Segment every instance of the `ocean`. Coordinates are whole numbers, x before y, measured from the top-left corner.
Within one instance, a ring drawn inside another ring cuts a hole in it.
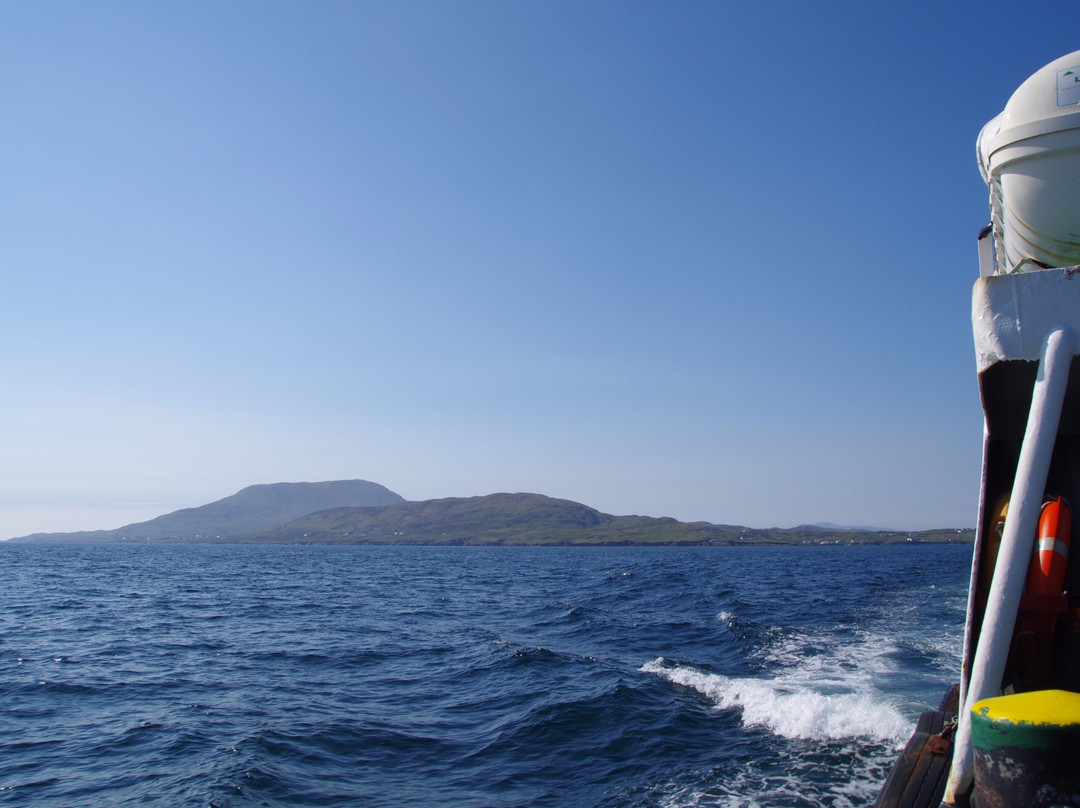
[[[69,808],[76,806],[274,806],[611,806],[840,807],[870,805],[921,710],[933,707],[957,677],[971,546],[656,547],[374,547],[191,545],[0,544],[0,805]]]

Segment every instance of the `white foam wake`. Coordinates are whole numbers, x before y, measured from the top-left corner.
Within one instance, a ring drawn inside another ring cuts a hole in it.
[[[700,671],[690,667],[670,664],[662,657],[643,665],[641,671],[658,675],[676,684],[698,691],[714,702],[718,709],[741,709],[743,724],[748,727],[763,727],[782,737],[805,739],[837,739],[860,737],[890,742],[906,737],[912,724],[893,707],[883,702],[873,691],[823,692],[799,676],[781,676],[771,679],[735,678]]]

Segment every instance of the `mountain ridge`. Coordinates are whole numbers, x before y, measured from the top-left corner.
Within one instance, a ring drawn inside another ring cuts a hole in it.
[[[403,497],[379,484],[363,480],[341,480],[337,481],[258,484],[246,487],[232,495],[198,507],[181,509],[143,522],[134,523],[110,530],[86,531],[71,533],[38,533],[9,540],[18,542],[29,541],[84,541],[190,539],[229,536],[285,523],[310,513],[335,507],[391,504],[405,501]]]
[[[830,530],[819,525],[759,529],[703,522],[685,523],[669,517],[615,516],[577,502],[531,493],[505,493],[411,501],[373,482],[353,480],[315,483],[279,483],[250,486],[227,498],[196,508],[183,509],[153,519],[111,530],[56,534],[39,533],[10,540],[18,542],[128,542],[139,541],[217,543],[507,545],[695,545],[889,543],[920,542],[973,542],[972,530],[900,531],[862,531],[845,528]]]
[[[859,532],[850,530],[826,531],[809,527],[758,529],[701,522],[687,523],[668,517],[610,515],[576,502],[529,493],[498,493],[482,496],[405,502],[373,508],[339,508],[307,515],[282,526],[232,537],[232,541],[260,543],[484,545],[692,545],[890,543],[923,542],[973,542],[974,532],[961,530]]]

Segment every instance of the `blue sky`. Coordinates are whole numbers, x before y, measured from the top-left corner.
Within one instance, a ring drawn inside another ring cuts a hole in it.
[[[821,521],[909,528],[972,526],[975,517],[982,431],[969,324],[970,287],[977,276],[975,235],[989,214],[974,155],[974,138],[1024,78],[1075,48],[1075,10],[1065,4],[706,2],[64,2],[0,2],[0,192],[4,389],[0,409],[0,535],[112,527],[220,498],[252,483],[360,478],[382,483],[410,500],[526,490],[581,501],[601,510],[766,527]]]

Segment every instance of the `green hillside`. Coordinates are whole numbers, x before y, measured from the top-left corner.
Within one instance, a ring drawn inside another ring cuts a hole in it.
[[[311,514],[276,528],[266,529],[232,537],[234,541],[269,543],[495,545],[609,545],[630,544],[691,545],[876,543],[937,542],[971,542],[975,536],[971,530],[940,530],[915,533],[882,531],[825,530],[817,527],[756,529],[705,523],[688,523],[665,517],[613,516],[575,502],[527,493],[500,493],[485,496],[439,499],[362,508],[338,508]]]

